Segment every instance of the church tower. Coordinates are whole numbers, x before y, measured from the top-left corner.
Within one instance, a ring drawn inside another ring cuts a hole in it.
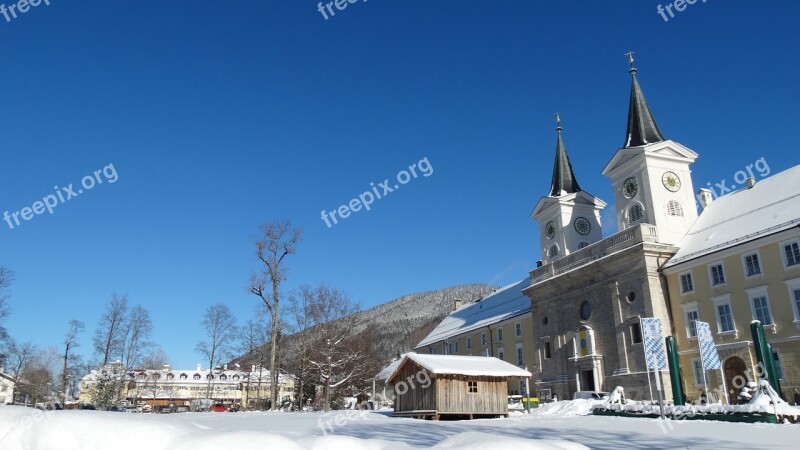
[[[676,244],[683,238],[697,218],[690,167],[698,156],[694,151],[674,141],[665,139],[656,122],[637,79],[632,52],[627,55],[631,66],[629,70],[632,80],[625,145],[617,151],[602,173],[611,178],[619,232],[646,222],[657,226],[659,243]]]
[[[578,183],[569,160],[562,137],[562,128],[560,124],[560,117],[556,113],[557,127],[557,144],[551,186],[549,195],[541,198],[530,216],[539,223],[542,262],[546,264],[562,256],[567,255],[602,239],[600,212],[607,204],[603,201],[582,190]]]

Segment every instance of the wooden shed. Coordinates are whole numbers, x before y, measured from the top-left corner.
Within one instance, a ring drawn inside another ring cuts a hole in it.
[[[508,416],[508,381],[529,378],[532,373],[493,357],[442,355],[428,355],[408,353],[402,359],[386,382],[394,387],[394,415],[399,416],[439,420],[443,417],[457,419],[466,419]]]

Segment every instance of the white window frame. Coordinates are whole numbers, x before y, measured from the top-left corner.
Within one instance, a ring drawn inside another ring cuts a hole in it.
[[[486,334],[485,332],[481,332],[481,344],[482,346],[486,346],[487,345],[487,341]]]
[[[798,329],[800,327],[800,306],[795,298],[795,293],[796,291],[800,292],[800,278],[797,278],[785,281],[784,282],[787,286],[790,303],[794,318],[794,323]]]
[[[764,271],[762,261],[760,254],[758,250],[742,254],[742,258],[743,272],[746,279],[750,279],[759,277],[763,275]],[[747,257],[752,257],[750,256],[755,256],[758,264],[759,272],[754,274],[748,274]]]
[[[785,270],[788,270],[800,268],[800,262],[790,265],[786,254],[785,247],[790,246],[794,244],[798,245],[800,248],[800,240],[796,239],[786,241],[779,243],[779,249],[781,257]]]
[[[668,199],[665,204],[665,210],[669,217],[684,217],[684,210],[681,202],[675,199]]]
[[[730,294],[726,294],[712,299],[717,326],[717,334],[721,335],[732,334],[736,334],[737,332],[736,326]],[[722,322],[719,310],[719,306],[727,305],[729,309],[732,329],[723,331],[721,326]]]
[[[496,331],[496,337],[498,342],[502,342],[504,333],[503,331],[503,327],[501,326],[502,327],[498,327]]]
[[[454,342],[454,353],[459,353],[459,342],[460,341],[456,340]]]
[[[497,351],[498,359],[503,360],[504,360],[505,353],[504,351],[504,347],[500,347]]]
[[[748,296],[753,321],[754,320],[758,320],[754,300],[761,297],[765,298],[771,324],[764,324],[762,321],[763,328],[771,328],[774,334],[775,330],[775,320],[768,293],[767,286],[761,286],[759,287],[745,290]]]
[[[517,343],[515,347],[515,356],[517,363],[517,365],[521,367],[524,366],[524,351],[523,346],[521,343]]]
[[[514,325],[515,332],[515,336],[517,337],[521,337],[522,335],[522,326],[521,322],[516,322]]]
[[[542,355],[544,360],[552,359],[552,355],[553,349],[551,344],[550,341],[545,341],[542,346]]]
[[[471,350],[472,348],[472,341],[470,336],[466,337],[466,350]]]
[[[709,281],[712,288],[726,286],[728,279],[724,264],[722,261],[716,261],[716,262],[708,264],[708,269]],[[714,280],[712,268],[719,266],[721,268],[722,282],[714,285]]]
[[[697,306],[697,302],[692,302],[681,305],[683,312],[683,318],[685,327],[686,337],[691,340],[693,339],[697,339],[697,328],[695,322],[694,330],[694,336],[692,336],[690,332],[691,328],[690,326],[690,322],[687,317],[690,312],[694,312],[697,316],[696,323],[699,319],[699,312]]]
[[[682,295],[685,295],[694,292],[694,284],[693,275],[691,270],[679,273],[678,277],[679,283],[679,288]],[[691,286],[691,290],[684,290],[683,277],[688,275]]]

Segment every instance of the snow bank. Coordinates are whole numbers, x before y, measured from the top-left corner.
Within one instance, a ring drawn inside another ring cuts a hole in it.
[[[531,410],[530,417],[564,417],[585,416],[590,414],[592,409],[596,405],[604,404],[602,401],[587,399],[580,399],[576,400],[562,401],[541,404],[538,408]]]

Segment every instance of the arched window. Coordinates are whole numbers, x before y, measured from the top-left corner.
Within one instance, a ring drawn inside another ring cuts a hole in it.
[[[159,380],[160,378],[160,374],[158,373],[153,373],[151,376],[153,380]]]
[[[188,377],[186,373],[181,373],[181,375],[179,377],[180,380],[186,380]]]
[[[206,377],[207,380],[213,380],[213,374],[208,374]]]
[[[667,211],[668,215],[673,216],[684,216],[684,212],[681,203],[675,200],[669,200],[667,203]]]
[[[629,224],[633,224],[639,222],[643,219],[644,212],[642,206],[637,203],[629,207],[627,217]]]
[[[174,374],[170,373],[168,374],[167,375],[167,380],[172,381],[174,378]]]
[[[219,379],[224,381],[227,380],[227,375],[223,374],[219,377]]]
[[[233,378],[234,381],[238,381],[240,378],[240,376],[238,375],[234,375]]]
[[[557,244],[554,244],[549,248],[547,253],[549,257],[555,257],[559,255],[559,248]]]
[[[194,373],[193,379],[196,380],[200,380],[201,378],[200,374],[196,373],[195,375]]]
[[[588,246],[590,244],[586,241],[581,241],[578,246],[578,249],[582,249]]]

